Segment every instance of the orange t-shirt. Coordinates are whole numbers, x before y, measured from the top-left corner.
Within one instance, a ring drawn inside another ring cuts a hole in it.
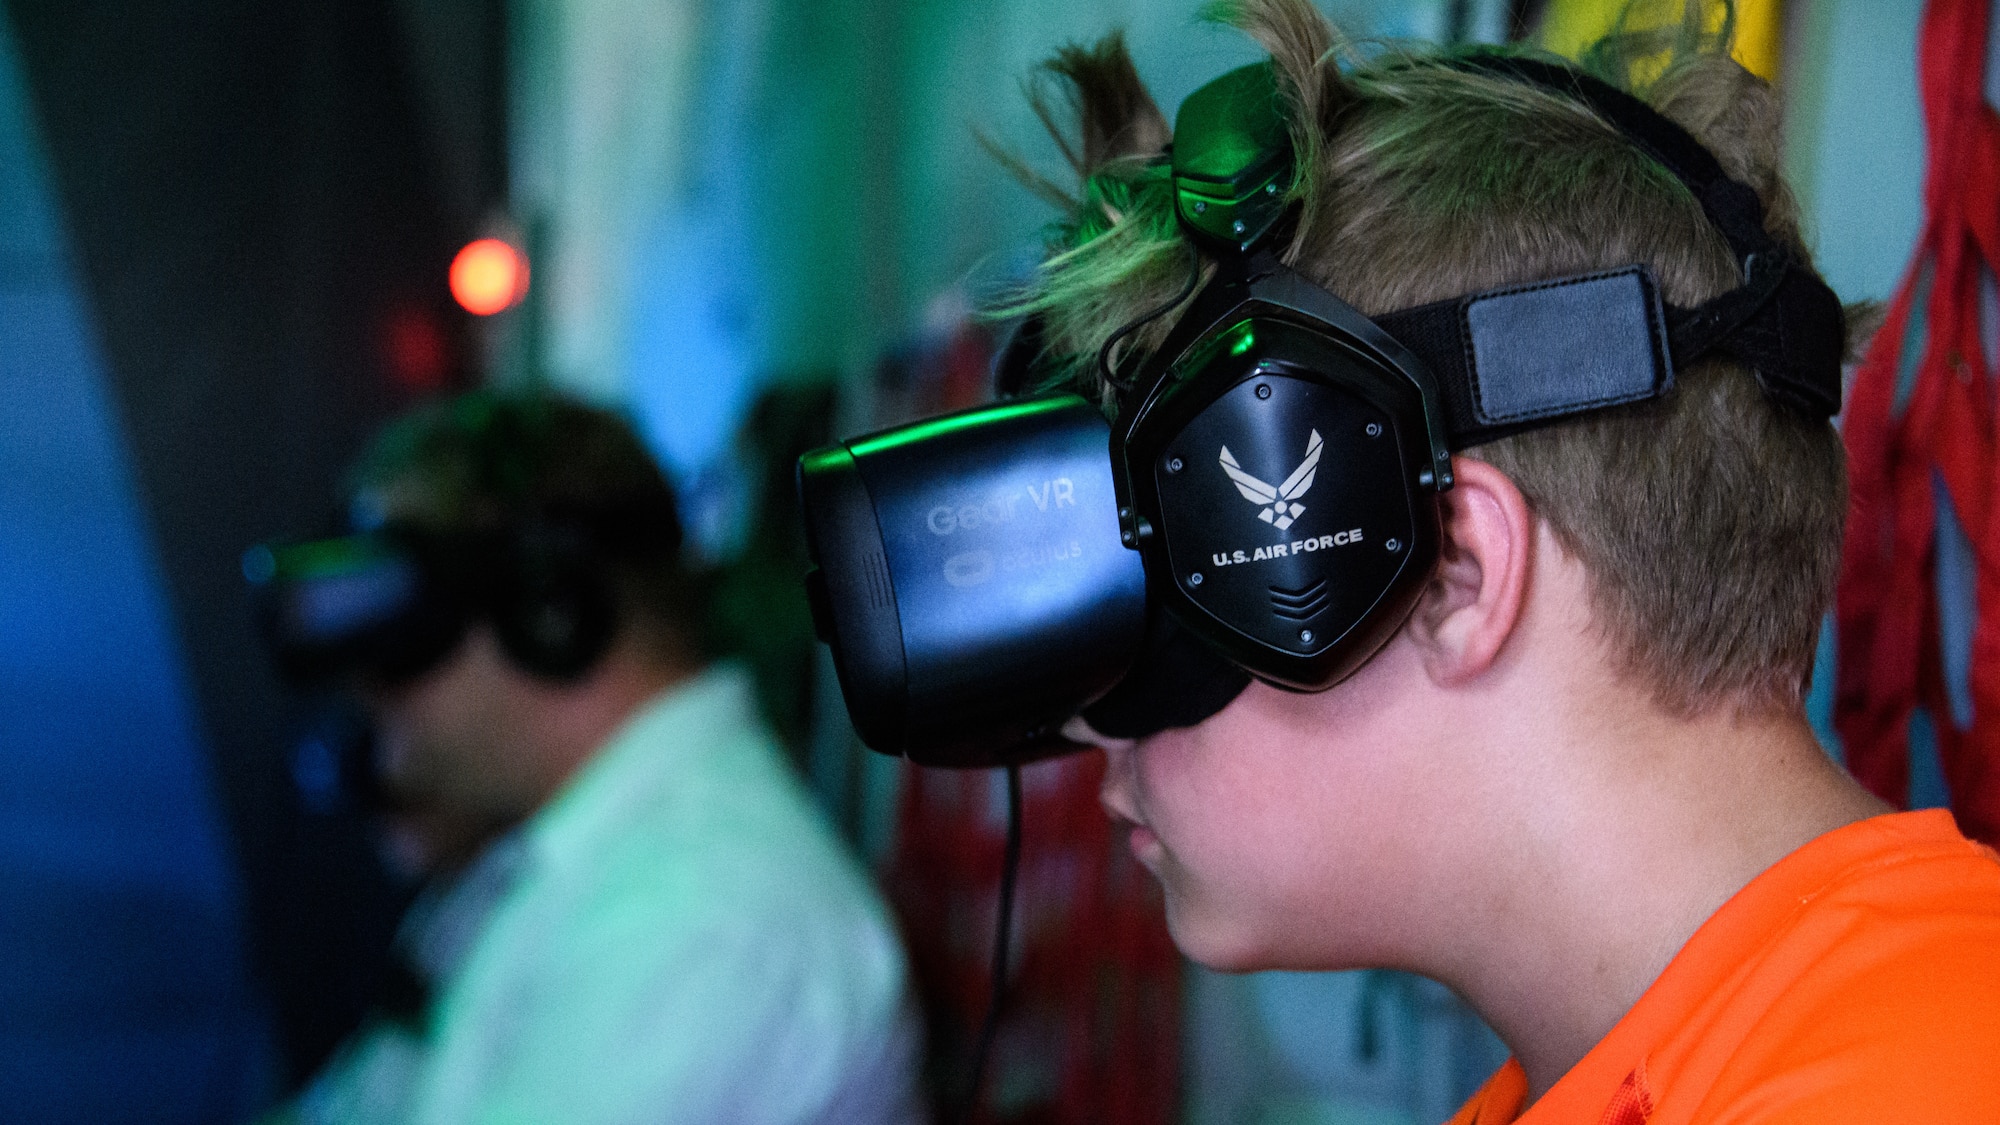
[[[1517,1062],[1510,1060],[1453,1119],[1450,1125],[1884,1125],[1995,1125],[2000,1122],[2000,856],[1960,835],[1948,811],[1931,810],[1873,817],[1827,833],[1789,855],[1751,881],[1701,926],[1637,1003],[1581,1061],[1524,1113],[1525,1078]]]

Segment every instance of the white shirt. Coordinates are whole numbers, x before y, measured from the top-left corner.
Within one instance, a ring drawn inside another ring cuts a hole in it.
[[[746,676],[728,666],[706,672],[644,706],[521,831],[476,865],[432,913],[431,928],[463,929],[483,915],[470,942],[417,942],[419,964],[442,971],[426,1034],[385,1024],[356,1040],[298,1104],[301,1120],[349,1125],[629,1125],[686,1122],[768,1125],[912,1123],[921,1120],[915,1088],[918,1035],[900,944],[872,882],[823,822],[756,717]]]

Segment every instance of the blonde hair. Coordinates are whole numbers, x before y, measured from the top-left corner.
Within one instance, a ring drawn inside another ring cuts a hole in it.
[[[1269,49],[1288,109],[1299,174],[1291,192],[1299,215],[1283,257],[1292,267],[1371,316],[1504,285],[1638,263],[1651,267],[1666,301],[1686,308],[1737,286],[1740,270],[1726,242],[1679,180],[1586,106],[1552,91],[1447,65],[1452,55],[1391,46],[1364,55],[1305,0],[1242,0],[1215,10]],[[1508,474],[1592,578],[1596,618],[1625,670],[1644,679],[1661,705],[1685,715],[1724,706],[1756,711],[1798,708],[1810,676],[1819,624],[1836,576],[1846,493],[1841,445],[1832,426],[1773,407],[1747,372],[1731,360],[1704,359],[1677,373],[1677,388],[1662,400],[1590,414],[1468,450]],[[1061,53],[1044,67],[1081,123],[1082,143],[1067,147],[1082,183],[1042,268],[1008,311],[1043,314],[1046,383],[1112,399],[1096,373],[1097,350],[1116,329],[1173,297],[1187,275],[1187,252],[1177,230],[1168,165],[1159,158],[1171,134],[1117,37]],[[1643,32],[1619,31],[1586,54],[1584,68],[1638,96],[1689,131],[1764,201],[1766,230],[1806,262],[1794,201],[1780,175],[1779,108],[1770,87],[1728,58],[1729,10],[1693,3],[1681,21]],[[1157,347],[1172,316],[1134,332],[1128,350]],[[1036,101],[1045,121],[1056,120],[1046,85]]]

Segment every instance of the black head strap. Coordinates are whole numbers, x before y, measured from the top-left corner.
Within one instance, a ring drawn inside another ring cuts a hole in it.
[[[1460,450],[1580,412],[1661,397],[1673,387],[1675,372],[1714,350],[1750,366],[1767,398],[1814,418],[1839,412],[1845,327],[1841,306],[1829,286],[1764,229],[1764,208],[1754,189],[1728,176],[1712,153],[1684,129],[1630,93],[1570,68],[1534,59],[1484,52],[1450,60],[1448,66],[1541,87],[1589,107],[1683,183],[1730,245],[1742,271],[1743,285],[1690,309],[1664,305],[1649,270],[1635,266],[1474,294],[1373,318],[1434,374],[1449,446]],[[1259,210],[1242,229],[1212,230],[1222,195],[1261,202],[1290,166],[1288,140],[1252,112],[1248,126],[1214,109],[1261,105],[1242,91],[1257,81],[1271,82],[1268,63],[1235,71],[1188,98],[1176,123],[1176,204],[1184,231],[1223,265],[1216,281],[1258,272],[1252,265],[1281,224]],[[1172,359],[1176,338],[1201,331],[1200,298],[1161,351]],[[1003,370],[1003,383],[1021,385],[1025,370]],[[1020,342],[1040,345],[1039,333],[1028,331]],[[1226,177],[1209,166],[1242,169]],[[1269,144],[1284,150],[1274,155],[1257,147]]]
[[[1381,317],[1377,321],[1433,368],[1442,389],[1454,449],[1478,444],[1565,414],[1656,397],[1672,387],[1673,372],[1716,350],[1749,365],[1767,397],[1812,417],[1826,417],[1839,412],[1845,317],[1831,288],[1763,228],[1764,208],[1754,189],[1728,176],[1712,153],[1678,125],[1629,93],[1567,67],[1503,54],[1477,54],[1454,60],[1449,65],[1545,88],[1589,107],[1683,183],[1730,245],[1742,271],[1743,285],[1691,309],[1661,306],[1650,275],[1639,267],[1478,294]]]
[[[1462,450],[1582,412],[1658,398],[1672,388],[1675,363],[1670,349],[1669,312],[1663,308],[1651,273],[1641,265],[1494,290],[1374,318],[1376,323],[1422,361],[1435,378],[1449,449]]]

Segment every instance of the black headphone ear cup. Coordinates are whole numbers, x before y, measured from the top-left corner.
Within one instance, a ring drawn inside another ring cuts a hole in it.
[[[496,635],[508,656],[529,673],[554,680],[573,680],[585,674],[603,656],[616,630],[616,606],[608,580],[579,537],[548,531],[529,531],[515,544],[494,613]]]
[[[1246,322],[1232,312],[1214,320],[1189,349],[1200,358],[1136,420],[1122,445],[1134,514],[1162,532],[1142,544],[1149,590],[1186,628],[1257,679],[1311,692],[1333,686],[1369,659],[1401,627],[1432,577],[1438,533],[1437,500],[1423,473],[1433,464],[1429,421],[1419,385],[1401,371],[1341,342],[1365,337],[1342,328],[1339,307],[1318,326],[1261,315]]]

